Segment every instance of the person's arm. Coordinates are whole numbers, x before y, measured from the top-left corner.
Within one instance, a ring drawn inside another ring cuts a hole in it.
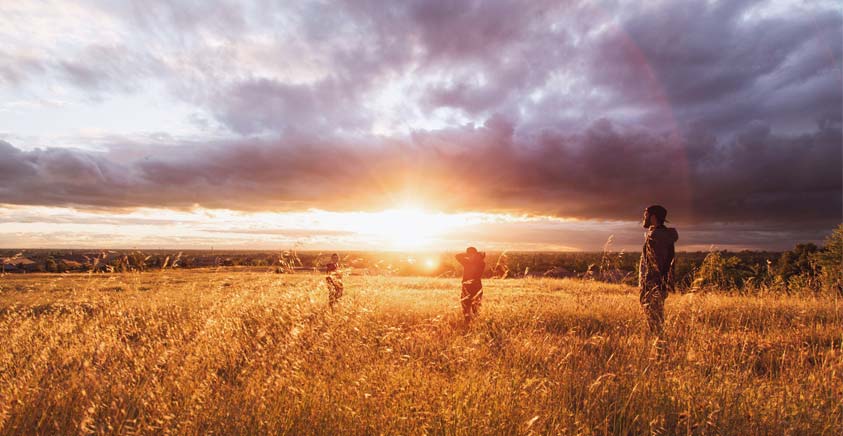
[[[669,250],[669,261],[667,275],[667,282],[669,290],[673,290],[675,285],[674,279],[675,277],[675,245],[670,243]]]
[[[465,253],[458,253],[455,257],[458,262],[462,265],[465,266],[468,260],[467,259],[467,254]]]
[[[639,260],[638,283],[639,288],[643,288],[644,284],[643,282],[644,274],[644,253],[642,249],[642,253]]]
[[[652,248],[650,247],[649,234],[646,237],[643,245],[639,263],[639,288],[644,289],[647,278],[651,253]]]

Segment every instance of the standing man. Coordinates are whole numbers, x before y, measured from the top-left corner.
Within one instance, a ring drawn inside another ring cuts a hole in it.
[[[339,299],[343,294],[344,287],[342,280],[342,275],[339,269],[339,256],[335,252],[331,257],[331,261],[326,266],[326,282],[328,289],[329,305],[332,310]]]
[[[482,299],[483,294],[482,289],[482,275],[485,269],[485,252],[480,252],[474,247],[468,247],[465,253],[456,254],[456,260],[463,266],[464,270],[462,282],[461,303],[463,313],[466,325],[478,314]]]
[[[652,205],[645,209],[642,226],[647,230],[640,260],[639,275],[640,301],[646,315],[650,332],[661,338],[663,333],[664,313],[664,303],[669,291],[673,289],[673,276],[675,253],[675,243],[678,239],[678,232],[673,228],[669,228],[665,226],[667,212],[665,208],[659,205]]]

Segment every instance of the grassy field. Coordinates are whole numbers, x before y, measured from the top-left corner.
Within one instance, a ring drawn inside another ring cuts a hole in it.
[[[487,280],[482,317],[468,329],[460,326],[457,279],[354,277],[346,279],[346,295],[335,312],[328,309],[322,276],[195,271],[107,275],[21,275],[0,277],[0,434],[467,434],[843,434],[843,304],[830,297],[767,297],[708,294],[671,295],[667,305],[667,353],[659,358],[650,344],[634,288],[568,279]]]

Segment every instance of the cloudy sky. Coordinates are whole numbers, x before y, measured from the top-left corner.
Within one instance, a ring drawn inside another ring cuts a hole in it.
[[[640,214],[647,204],[663,203],[680,234],[680,249],[784,249],[799,241],[818,241],[843,219],[843,135],[843,10],[837,1],[434,1],[139,1],[0,1],[0,177],[0,247],[100,247],[454,249],[470,242],[487,248],[596,250],[613,234],[615,247],[633,249],[641,242]]]

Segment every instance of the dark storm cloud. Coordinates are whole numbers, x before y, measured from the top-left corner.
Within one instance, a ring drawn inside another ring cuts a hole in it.
[[[664,203],[676,219],[687,223],[728,222],[824,227],[841,220],[841,119],[843,115],[843,81],[840,68],[843,19],[838,9],[807,5],[786,14],[763,14],[770,4],[758,1],[632,3],[623,8],[595,6],[594,2],[437,1],[256,4],[154,1],[102,6],[104,10],[121,18],[144,44],[128,47],[94,46],[45,63],[35,58],[0,67],[5,82],[21,81],[22,72],[47,67],[83,90],[127,92],[144,80],[161,80],[176,97],[197,105],[240,140],[178,142],[169,147],[122,145],[103,153],[55,149],[24,151],[0,142],[0,202],[48,205],[206,207],[250,209],[352,209],[390,207],[406,193],[451,210],[493,210],[634,221],[645,204]],[[408,112],[431,114],[445,108],[468,120],[438,128],[377,136],[370,133],[377,118],[371,99],[393,80],[410,78],[401,95]]]
[[[721,145],[723,151],[700,161],[694,169],[694,203],[696,212],[701,216],[719,216],[724,220],[755,218],[759,220],[769,220],[771,216],[799,218],[841,220],[843,193],[841,189],[841,137],[840,123],[834,125],[822,125],[815,133],[783,136],[771,134],[769,126],[761,124],[752,125],[728,143]]]
[[[264,141],[181,144],[170,154],[151,146],[149,155],[121,165],[114,164],[108,154],[56,149],[21,151],[4,143],[0,149],[3,164],[13,170],[0,175],[0,202],[21,204],[90,205],[109,207],[156,206],[185,208],[197,205],[217,208],[290,210],[314,207],[342,210],[376,209],[396,206],[403,193],[449,210],[479,210],[512,211],[584,218],[636,220],[643,206],[658,201],[668,206],[674,219],[687,223],[720,221],[743,222],[807,223],[828,226],[839,220],[841,207],[840,150],[841,125],[825,125],[809,135],[776,135],[760,124],[738,135],[733,142],[703,144],[708,153],[694,161],[685,159],[684,151],[670,135],[622,128],[607,120],[599,120],[579,135],[538,135],[528,143],[515,135],[512,124],[498,116],[479,128],[467,127],[418,133],[402,141],[369,137],[367,141],[300,137],[284,142]]]
[[[5,141],[0,142],[0,202],[19,204],[40,204],[44,205],[65,204],[76,204],[98,206],[114,206],[119,204],[107,199],[112,193],[129,191],[131,181],[126,175],[126,169],[100,155],[61,148],[38,149],[30,151],[20,151]]]
[[[641,84],[651,84],[665,95],[674,113],[682,123],[700,123],[717,132],[730,132],[741,129],[754,120],[764,120],[786,129],[811,127],[819,120],[829,119],[839,121],[843,115],[841,105],[843,82],[840,70],[843,47],[843,16],[838,11],[801,9],[787,15],[765,18],[751,18],[769,5],[755,1],[696,2],[672,2],[626,19],[621,27],[600,42],[594,66],[600,80],[633,100],[640,97]]]

